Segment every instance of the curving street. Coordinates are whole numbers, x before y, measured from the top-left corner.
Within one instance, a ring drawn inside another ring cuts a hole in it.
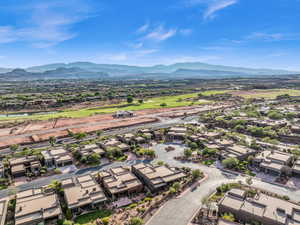
[[[173,199],[169,201],[161,207],[157,213],[148,221],[147,225],[155,225],[159,224],[168,225],[185,225],[189,223],[196,211],[200,208],[202,204],[202,200],[207,197],[214,192],[217,187],[224,183],[234,182],[241,181],[245,182],[245,177],[239,176],[234,175],[222,172],[218,169],[214,167],[208,167],[200,164],[190,163],[186,163],[179,161],[173,159],[174,156],[181,154],[181,149],[177,147],[175,151],[169,152],[167,153],[164,149],[163,145],[156,147],[156,151],[158,155],[158,160],[162,160],[172,166],[182,167],[183,166],[189,167],[195,169],[199,169],[208,175],[208,179],[201,183],[196,190],[190,190],[185,194],[178,198]],[[286,195],[290,197],[291,200],[300,201],[300,190],[294,191],[272,184],[263,182],[254,178],[252,186],[268,190],[275,193],[282,195]]]
[[[148,221],[147,225],[155,225],[159,224],[168,225],[187,225],[197,210],[201,207],[203,199],[215,191],[215,188],[219,186],[223,183],[242,181],[245,181],[245,177],[228,173],[225,173],[213,166],[208,167],[204,165],[193,163],[174,160],[174,156],[182,155],[184,147],[180,145],[169,143],[171,144],[158,144],[153,147],[157,154],[157,158],[152,162],[163,161],[171,166],[178,167],[189,167],[193,169],[199,169],[209,176],[200,186],[199,185],[196,189],[187,191],[185,194],[177,198],[171,200],[164,204],[158,212]],[[75,175],[84,174],[99,170],[103,170],[114,167],[121,166],[129,166],[142,161],[140,160],[128,160],[124,162],[116,162],[104,164],[96,167],[86,168],[78,170],[74,173],[57,175],[38,179],[16,187],[16,191],[41,187],[50,184],[52,180],[61,180]],[[289,196],[291,200],[300,201],[300,190],[293,191],[293,190],[261,181],[257,179],[253,179],[253,186],[259,188],[266,189],[277,194]],[[10,194],[11,190],[0,190],[0,198]],[[166,152],[164,148],[168,145],[171,145],[175,147],[175,151]],[[137,128],[129,128],[112,132],[118,133],[131,130]],[[158,126],[164,126],[167,124],[158,124]]]

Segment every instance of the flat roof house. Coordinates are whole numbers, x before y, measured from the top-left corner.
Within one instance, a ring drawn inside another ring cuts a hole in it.
[[[105,150],[106,150],[110,148],[117,148],[121,150],[122,151],[128,151],[130,149],[129,145],[126,144],[121,142],[114,138],[113,138],[106,140],[98,144]]]
[[[105,151],[102,149],[96,144],[88,144],[90,145],[85,145],[81,147],[79,151],[82,156],[88,156],[92,154],[97,154],[101,156],[105,154]]]
[[[171,141],[174,140],[184,140],[184,139],[186,136],[187,128],[185,127],[172,127],[167,133],[166,138]]]
[[[135,138],[135,135],[131,133],[129,133],[122,135],[118,135],[117,138],[121,141],[127,144],[131,144],[132,143],[134,138]]]
[[[62,218],[62,213],[58,199],[55,193],[43,193],[41,189],[30,189],[30,190],[19,192],[16,197],[15,220],[15,225],[35,225],[43,223],[52,221],[56,221]]]
[[[99,185],[90,174],[74,177],[62,180],[62,186],[64,189],[64,195],[68,208],[72,210],[72,213],[82,213],[98,207],[104,203],[107,199],[102,189]]]
[[[43,156],[47,167],[62,167],[73,164],[73,160],[71,156],[68,151],[63,148],[57,148],[59,149],[54,149],[40,152]]]
[[[0,177],[4,177],[5,175],[5,170],[4,166],[2,162],[0,162]]]
[[[299,176],[300,176],[300,159],[297,159],[294,164],[292,168],[292,171],[294,175]]]
[[[5,225],[7,212],[8,205],[9,199],[7,198],[4,198],[0,199],[0,225]]]
[[[289,164],[291,163],[293,159],[292,155],[287,153],[276,151],[264,151],[260,153],[253,159],[253,164],[257,167],[262,171],[266,173],[270,173],[276,175],[281,175],[281,174],[284,170],[284,168],[288,168]]]
[[[150,164],[141,163],[132,166],[132,172],[145,183],[148,188],[153,192],[157,191],[163,188],[169,184],[175,181],[177,181],[187,176],[186,175],[186,174],[179,170],[164,165],[162,166],[154,166]]]
[[[248,148],[244,146],[238,145],[235,145],[225,148],[225,150],[221,151],[219,155],[221,159],[230,158],[236,158],[240,160],[244,160],[245,159],[250,155],[254,155],[255,153],[256,152],[252,149]]]
[[[133,117],[134,115],[135,114],[131,111],[118,111],[112,116],[115,118],[122,118]]]
[[[220,200],[218,204],[219,208],[219,213],[232,213],[238,221],[242,221],[248,223],[252,223],[256,221],[264,225],[300,225],[300,205],[293,203],[261,193],[257,193],[254,197],[246,197],[246,192],[242,190],[237,189],[233,189],[226,193],[224,197]]]
[[[35,174],[39,173],[39,170],[41,167],[40,161],[39,161],[37,156],[24,156],[26,157],[14,158],[13,158],[9,160],[9,164],[11,171],[12,176],[15,177],[25,176],[27,172],[30,172]]]
[[[128,195],[142,191],[143,187],[143,186],[139,179],[132,173],[131,173],[130,169],[122,167],[115,167],[117,168],[112,168],[106,171],[102,171],[99,173],[99,177],[100,181],[103,185],[108,194],[114,198],[117,197],[121,196],[125,194]]]

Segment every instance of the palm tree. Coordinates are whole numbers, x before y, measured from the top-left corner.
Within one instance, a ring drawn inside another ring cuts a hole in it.
[[[61,191],[62,189],[62,183],[61,182],[57,180],[53,180],[49,186],[47,187],[54,189],[57,193]]]

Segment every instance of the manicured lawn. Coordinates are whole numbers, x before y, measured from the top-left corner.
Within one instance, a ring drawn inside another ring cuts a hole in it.
[[[229,93],[232,93],[234,95],[240,96],[244,98],[258,98],[275,99],[278,95],[282,95],[287,94],[291,96],[300,96],[300,90],[290,89],[271,89],[267,90],[258,90],[240,91],[233,91]]]
[[[211,103],[211,101],[203,100],[193,101],[189,98],[197,97],[198,93],[193,93],[191,94],[187,94],[174,96],[170,96],[158,97],[147,99],[144,103],[140,104],[136,102],[129,106],[122,107],[122,104],[115,105],[111,105],[111,107],[105,108],[94,108],[75,110],[68,110],[52,114],[42,115],[33,115],[21,117],[0,118],[0,120],[22,120],[26,119],[41,120],[46,120],[55,118],[59,118],[66,117],[73,118],[86,117],[97,114],[113,113],[120,110],[131,110],[133,111],[147,109],[170,108],[180,107],[194,105],[198,105],[202,104]],[[226,91],[207,91],[205,92],[200,92],[204,95],[209,95],[219,93],[223,93]],[[160,106],[165,102],[166,106]],[[127,103],[125,103],[125,101],[123,105]]]
[[[92,225],[95,220],[99,218],[102,218],[111,216],[112,212],[113,211],[107,210],[99,210],[97,211],[83,215],[77,217],[74,222],[75,222],[75,225]]]

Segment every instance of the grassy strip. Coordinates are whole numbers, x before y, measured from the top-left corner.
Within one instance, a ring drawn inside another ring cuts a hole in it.
[[[147,99],[144,103],[140,104],[134,104],[129,106],[123,107],[119,104],[120,105],[111,105],[111,108],[107,108],[99,109],[91,108],[76,110],[68,110],[52,114],[42,115],[32,115],[28,116],[20,117],[0,118],[0,120],[18,120],[18,121],[27,119],[36,120],[45,120],[57,118],[75,118],[86,117],[91,116],[97,114],[102,114],[113,113],[120,110],[130,110],[132,111],[148,109],[171,108],[181,107],[185,106],[194,105],[199,105],[211,102],[206,100],[192,101],[191,97],[192,98],[197,97],[198,93],[191,93],[193,94],[188,94],[173,96],[168,96],[158,97]],[[205,95],[209,95],[227,92],[225,91],[208,91],[201,94]],[[162,104],[166,104],[166,106],[162,106]]]
[[[236,94],[244,98],[258,98],[275,99],[278,95],[282,95],[287,94],[291,96],[300,96],[300,90],[290,89],[271,89],[267,90],[252,90],[247,94]],[[237,93],[237,91],[236,91],[229,92],[233,94]]]
[[[111,216],[112,212],[113,211],[107,210],[99,210],[94,212],[82,215],[77,217],[74,222],[75,222],[75,225],[88,225],[93,224],[94,221],[99,218],[103,218]]]

